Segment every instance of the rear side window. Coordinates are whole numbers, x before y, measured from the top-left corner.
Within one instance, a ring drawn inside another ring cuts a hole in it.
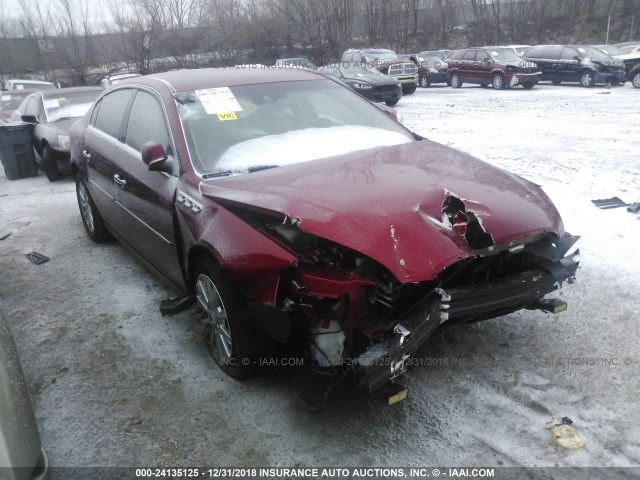
[[[95,122],[94,127],[115,138],[119,138],[121,126],[125,111],[135,90],[129,89],[118,90],[103,97],[101,101],[97,115],[95,117]]]
[[[574,57],[577,56],[577,52],[572,48],[566,47],[562,51],[560,59],[563,60],[574,60]]]
[[[547,60],[558,60],[560,56],[563,47],[559,46],[549,46],[544,48],[542,58],[546,59]]]
[[[472,50],[471,50],[465,53],[463,57],[463,60],[475,61],[476,57],[476,51]]]
[[[142,147],[146,142],[155,141],[160,143],[166,151],[169,144],[169,135],[165,120],[164,110],[155,96],[145,91],[138,91],[133,103],[127,128],[126,140],[126,144],[138,151],[142,151]]]
[[[541,58],[541,55],[544,47],[542,46],[535,46],[528,49],[524,52],[523,57],[537,58]]]
[[[464,54],[464,50],[460,50],[453,52],[448,59],[457,60],[461,59],[463,54]]]

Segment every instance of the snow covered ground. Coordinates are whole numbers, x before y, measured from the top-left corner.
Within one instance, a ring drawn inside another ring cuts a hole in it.
[[[276,370],[251,382],[239,383],[224,376],[209,360],[193,310],[168,319],[161,316],[157,304],[170,293],[117,243],[96,246],[88,240],[80,222],[72,180],[51,184],[43,176],[10,182],[0,174],[0,230],[12,234],[0,243],[0,293],[31,389],[45,449],[53,466],[103,465],[330,466],[640,466],[640,345],[639,341],[640,281],[640,216],[621,209],[597,210],[589,200],[617,195],[627,201],[640,201],[640,91],[629,86],[612,89],[541,85],[532,90],[494,91],[477,87],[420,89],[396,105],[406,125],[428,138],[458,148],[542,185],[562,213],[567,231],[581,236],[582,261],[576,284],[563,288],[558,295],[569,302],[569,310],[556,316],[528,311],[468,326],[438,330],[421,352],[420,363],[404,379],[411,392],[407,400],[390,408],[378,398],[348,387],[336,393],[324,411],[311,415],[296,397],[290,370]],[[570,453],[552,444],[546,420],[569,416],[586,439],[585,448]],[[52,258],[41,267],[28,263],[23,255],[33,249]]]

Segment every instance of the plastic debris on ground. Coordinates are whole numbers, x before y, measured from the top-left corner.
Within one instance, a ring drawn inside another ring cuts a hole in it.
[[[585,445],[585,438],[573,425],[573,421],[567,417],[563,417],[559,422],[554,418],[545,424],[544,428],[551,431],[552,442],[557,445],[571,451],[575,451],[581,448]]]
[[[25,257],[31,261],[33,263],[37,265],[40,265],[49,261],[51,259],[50,258],[35,251],[25,254]]]

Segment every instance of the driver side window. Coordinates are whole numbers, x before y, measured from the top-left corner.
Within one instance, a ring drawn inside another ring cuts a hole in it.
[[[153,141],[160,143],[167,152],[170,142],[169,132],[166,124],[164,110],[154,95],[144,91],[138,91],[135,98],[132,106],[125,139],[126,144],[138,151],[141,152],[143,146],[146,142]]]

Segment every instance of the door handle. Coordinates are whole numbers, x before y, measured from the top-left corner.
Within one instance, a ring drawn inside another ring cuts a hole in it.
[[[122,188],[124,188],[126,184],[126,180],[120,177],[119,174],[115,174],[113,177],[113,181]]]
[[[91,157],[90,153],[86,150],[83,150],[82,152],[82,156],[88,161]]]

